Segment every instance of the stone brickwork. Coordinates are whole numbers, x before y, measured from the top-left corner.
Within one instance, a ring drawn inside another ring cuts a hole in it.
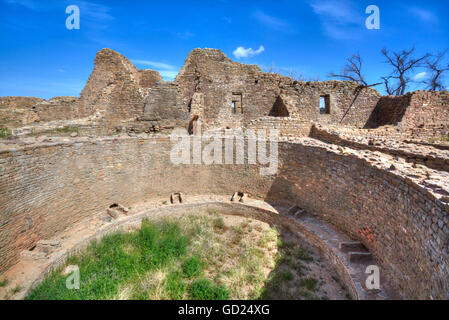
[[[369,120],[366,125],[367,128],[373,128],[386,125],[395,125],[403,132],[415,137],[428,137],[449,135],[449,92],[446,91],[436,92],[416,91],[400,97],[395,97],[387,96],[380,99]]]
[[[81,118],[83,115],[78,112],[77,106],[78,98],[74,97],[56,97],[46,101],[40,102],[33,106],[34,109],[39,119],[39,122],[47,122],[57,120],[68,120]]]
[[[97,54],[95,61],[95,66],[81,94],[79,108],[82,113],[88,115],[99,113],[106,122],[111,123],[117,123],[123,120],[129,119],[133,120],[143,114],[145,98],[149,95],[152,86],[162,79],[157,72],[149,70],[139,70],[125,57],[109,49],[102,49]]]
[[[301,118],[326,123],[340,123],[363,126],[368,119],[380,96],[375,90],[369,88],[361,90],[356,83],[339,81],[307,82],[298,82],[278,74],[266,73],[262,72],[258,66],[246,65],[234,62],[224,55],[221,51],[213,49],[195,49],[189,55],[175,82],[180,90],[180,100],[186,108],[191,104],[194,93],[201,93],[204,97],[203,113],[205,125],[209,127],[241,127],[246,125],[252,120],[265,116]],[[320,115],[320,96],[330,96],[330,114]],[[236,110],[231,109],[234,99],[237,103]],[[163,105],[158,105],[157,108],[163,108]]]
[[[81,221],[106,210],[111,204],[121,204],[124,209],[144,201],[181,193],[183,199],[193,195],[211,194],[229,197],[236,193],[264,201],[283,210],[296,207],[332,224],[354,240],[362,242],[372,253],[388,279],[408,298],[425,299],[448,299],[449,292],[449,147],[441,143],[431,144],[428,138],[449,134],[448,92],[414,92],[401,97],[381,97],[376,90],[345,81],[299,82],[278,74],[264,73],[259,67],[233,62],[220,51],[213,49],[195,49],[188,56],[174,82],[164,82],[156,71],[137,69],[127,58],[109,49],[101,49],[95,59],[95,66],[80,97],[57,97],[47,101],[39,98],[15,97],[0,97],[0,127],[11,127],[13,136],[0,143],[0,272],[4,272],[18,261],[21,250],[31,250],[39,241],[59,235]],[[175,165],[170,161],[171,141],[167,133],[177,127],[188,128],[194,115],[199,115],[203,128],[232,133],[236,128],[253,129],[279,129],[279,171],[273,176],[262,176],[259,164],[228,165]],[[66,137],[18,137],[54,131],[70,127],[86,130],[83,137],[76,137],[78,132],[67,132]],[[98,129],[104,129],[107,134],[124,132],[128,134],[100,138]],[[428,139],[418,143],[415,138]]]
[[[40,102],[44,102],[45,100],[40,98],[26,97],[0,97],[0,127],[5,127],[12,128],[26,125],[40,120],[36,112],[32,108],[35,104]]]
[[[297,118],[271,117],[263,117],[250,121],[246,127],[246,128],[250,129],[259,130],[261,129],[266,130],[275,129],[279,130],[279,135],[282,137],[304,137],[309,136],[313,122],[308,120]]]
[[[199,115],[204,128],[228,128],[245,127],[256,119],[263,117],[303,119],[323,124],[345,125],[370,128],[392,125],[398,128],[402,135],[431,137],[448,133],[449,112],[447,92],[414,92],[401,97],[381,97],[377,91],[371,88],[361,88],[356,82],[342,81],[324,81],[302,82],[276,74],[262,72],[258,66],[234,62],[217,49],[194,49],[189,55],[174,82],[164,82],[159,74],[152,70],[139,70],[125,57],[110,49],[102,49],[96,55],[94,68],[79,98],[57,98],[46,101],[37,98],[13,97],[0,98],[0,115],[4,115],[1,121],[11,127],[21,126],[36,122],[45,122],[55,120],[69,120],[94,116],[103,122],[98,125],[113,128],[117,126],[126,127],[133,131],[156,131],[160,128],[171,128],[174,124],[187,128],[193,115]],[[326,108],[320,111],[320,100],[325,101]]]
[[[415,165],[423,165],[436,170],[449,172],[449,149],[440,149],[430,144],[425,145],[411,142],[381,138],[376,138],[361,136],[357,134],[361,131],[348,128],[343,129],[328,127],[320,125],[313,125],[310,131],[310,137],[312,137],[328,143],[344,146],[356,149],[362,149],[377,151],[395,156],[402,157],[407,161]]]
[[[237,167],[230,165],[175,165],[170,162],[171,143],[168,137],[160,136],[146,139],[130,138],[81,139],[69,141],[55,141],[33,145],[9,147],[0,152],[0,237],[3,245],[0,249],[0,266],[3,271],[16,262],[20,251],[31,248],[40,240],[49,238],[85,218],[102,211],[113,203],[120,203],[126,207],[153,197],[169,196],[173,192],[181,192],[186,196],[198,194],[232,194],[239,189],[252,197],[287,206],[297,204],[321,218],[334,224],[340,229],[362,242],[373,252],[393,283],[409,298],[446,298],[449,291],[449,228],[449,188],[447,176],[425,167],[415,168],[410,164],[368,151],[358,151],[330,145],[305,137],[295,142],[281,142],[279,148],[280,168],[277,176],[263,176],[259,174],[259,166],[244,164]],[[372,237],[364,239],[362,231],[370,228]]]
[[[0,127],[16,128],[38,123],[60,120],[68,120],[81,118],[83,116],[78,112],[77,103],[79,98],[73,97],[57,97],[47,100],[38,98],[24,97],[0,97]]]

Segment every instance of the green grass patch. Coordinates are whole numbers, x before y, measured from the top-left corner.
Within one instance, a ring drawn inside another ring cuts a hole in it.
[[[316,279],[310,278],[303,278],[305,279],[301,279],[300,282],[301,287],[303,287],[310,291],[314,292],[316,290],[318,282]]]
[[[169,274],[166,279],[166,284],[165,289],[170,297],[172,299],[176,300],[180,300],[184,298],[187,290],[187,283],[184,281],[182,272],[176,271]]]
[[[22,287],[18,285],[14,287],[15,288],[10,289],[10,294],[14,295],[15,294],[21,291],[22,289]]]
[[[60,128],[56,128],[54,131],[57,133],[79,133],[80,130],[79,127],[72,127],[67,126]]]
[[[6,139],[12,135],[11,131],[8,128],[0,127],[0,139]]]
[[[221,217],[214,219],[214,228],[218,230],[224,230],[225,226],[225,223],[223,218]]]
[[[4,279],[0,281],[0,287],[5,287],[8,283],[8,279],[6,278],[4,278]]]
[[[204,279],[199,279],[191,283],[188,289],[189,297],[196,300],[225,300],[229,299],[230,295],[229,291],[228,291],[224,285],[215,284],[209,280],[202,278]]]
[[[190,258],[183,262],[182,267],[183,273],[185,277],[190,279],[199,276],[203,273],[203,267],[204,263],[202,263],[200,259],[196,256],[194,256]]]
[[[281,279],[285,281],[289,281],[293,280],[294,276],[292,272],[289,270],[284,270],[279,273]]]
[[[61,273],[62,269],[57,270],[44,280],[42,284],[35,288],[28,297],[28,299],[89,299],[110,299],[116,294],[119,286],[131,281],[139,275],[149,271],[159,269],[167,265],[171,262],[185,255],[187,251],[188,239],[180,231],[179,225],[170,222],[154,223],[143,221],[140,231],[127,234],[119,233],[104,237],[100,243],[93,242],[83,254],[69,258],[66,265],[78,265],[80,272],[80,290],[66,288],[66,277]],[[133,250],[125,252],[124,244],[131,245]]]
[[[236,217],[226,219],[226,227],[223,219],[218,213],[206,211],[200,214],[190,212],[178,218],[162,217],[152,221],[144,220],[140,229],[130,232],[120,232],[106,236],[99,242],[95,241],[79,254],[71,257],[58,269],[50,273],[39,286],[33,289],[27,299],[48,300],[159,299],[218,299],[296,299],[300,298],[315,299],[319,289],[319,285],[312,275],[308,274],[308,265],[313,259],[311,253],[293,241],[279,241],[280,233],[277,229],[261,222],[251,222],[244,218]],[[80,289],[66,289],[67,276],[63,272],[68,265],[77,265],[80,272]],[[7,280],[3,279],[0,284],[5,286]],[[217,233],[217,229],[225,231]]]

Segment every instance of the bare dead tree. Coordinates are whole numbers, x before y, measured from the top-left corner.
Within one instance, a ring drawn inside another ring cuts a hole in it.
[[[271,64],[271,65],[266,68],[266,72],[269,73],[277,73],[276,70],[274,63]]]
[[[303,72],[299,72],[299,73],[294,70],[295,69],[290,68],[287,73],[287,76],[293,80],[291,81],[307,81],[306,77],[305,77]]]
[[[397,92],[399,89],[399,87],[395,88],[392,87],[392,85],[390,85],[390,80],[393,78],[390,76],[386,77],[382,77],[381,79],[382,79],[384,83],[385,89],[388,95],[398,95]]]
[[[444,81],[444,74],[449,71],[449,64],[444,64],[442,61],[449,49],[447,49],[443,52],[432,55],[426,60],[425,64],[426,68],[430,71],[430,76],[428,80],[424,82],[429,90],[438,91],[445,90]]]
[[[412,81],[409,75],[415,68],[423,66],[423,62],[429,57],[429,54],[425,54],[425,55],[418,58],[414,58],[413,55],[415,51],[415,46],[411,50],[403,50],[399,52],[393,52],[390,54],[386,48],[382,49],[382,53],[387,59],[385,62],[389,64],[393,67],[392,73],[388,76],[382,78],[383,80],[388,94],[399,96],[400,95],[404,95],[408,86]]]
[[[347,63],[343,68],[340,74],[336,74],[332,72],[328,74],[328,77],[337,79],[353,81],[359,83],[363,88],[376,86],[382,83],[369,84],[366,82],[364,77],[362,73],[362,69],[363,63],[359,53],[357,53],[346,59]]]
[[[363,61],[362,60],[359,53],[357,53],[346,59],[347,63],[343,68],[341,74],[329,73],[328,77],[337,79],[353,81],[359,84],[355,89],[354,93],[354,97],[352,101],[344,113],[340,121],[340,124],[349,112],[352,107],[355,103],[362,91],[366,88],[376,86],[382,84],[380,83],[368,84],[365,79],[362,72]]]

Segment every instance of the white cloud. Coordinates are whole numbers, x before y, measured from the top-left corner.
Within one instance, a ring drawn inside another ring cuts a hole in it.
[[[255,18],[261,23],[268,26],[269,27],[274,28],[272,29],[284,30],[288,28],[288,23],[278,18],[271,16],[260,11],[257,11],[254,15]]]
[[[176,68],[175,66],[168,64],[160,62],[151,61],[147,60],[143,60],[131,59],[131,63],[132,62],[135,64],[143,65],[151,67],[158,69],[175,70]]]
[[[356,12],[349,1],[343,1],[319,0],[315,0],[310,4],[316,14],[320,15],[327,19],[331,20],[335,23],[339,24],[358,23],[360,20],[360,14]]]
[[[177,75],[178,73],[178,71],[166,70],[160,70],[158,71],[164,80],[169,81],[173,81]]]
[[[409,7],[409,12],[416,17],[425,22],[430,23],[437,23],[438,21],[438,19],[436,15],[431,11],[424,9],[416,7],[411,7],[410,9]]]
[[[13,5],[20,5],[25,7],[29,9],[36,10],[37,8],[36,4],[31,0],[4,0],[5,3]]]
[[[425,78],[427,74],[426,72],[422,72],[417,74],[412,78],[415,80],[419,80]]]
[[[146,60],[142,60],[132,59],[131,60],[134,64],[139,65],[150,67],[159,72],[159,73],[165,81],[173,81],[177,75],[178,74],[178,70],[175,66],[168,64],[160,62]]]
[[[176,34],[179,38],[183,39],[187,39],[192,38],[196,36],[194,33],[187,31],[183,32],[177,32]]]
[[[355,9],[354,4],[349,0],[334,1],[332,0],[314,0],[309,3],[315,14],[319,15],[325,33],[330,37],[336,39],[351,39],[358,36],[358,32],[364,24],[364,18],[360,11]]]
[[[265,50],[263,46],[262,45],[256,50],[255,50],[251,48],[247,48],[247,49],[241,46],[237,47],[233,52],[233,54],[237,59],[241,58],[245,58],[250,57],[257,55],[261,53]]]

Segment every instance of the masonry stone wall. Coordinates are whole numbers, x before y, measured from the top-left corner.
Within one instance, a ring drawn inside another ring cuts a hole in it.
[[[68,120],[81,118],[84,115],[79,113],[77,102],[78,102],[78,98],[74,97],[57,97],[47,100],[30,97],[0,97],[0,126],[11,128],[17,128],[35,123],[59,120]]]
[[[262,72],[258,66],[234,62],[218,49],[194,49],[189,55],[174,82],[163,82],[158,72],[151,70],[139,70],[124,56],[110,49],[102,49],[97,54],[94,68],[79,99],[74,98],[43,100],[36,98],[12,97],[0,98],[0,122],[14,127],[40,121],[65,120],[94,116],[102,121],[101,126],[113,127],[120,126],[136,127],[136,130],[154,131],[158,128],[170,128],[173,123],[187,128],[193,115],[199,115],[205,128],[217,127],[224,128],[246,127],[253,120],[263,117],[285,117],[315,121],[319,123],[374,128],[386,125],[397,126],[403,135],[427,136],[446,135],[449,130],[449,93],[419,91],[400,97],[382,97],[372,88],[363,88],[355,82],[343,81],[323,81],[301,82],[278,74]],[[320,98],[327,102],[326,112],[320,112]]]
[[[310,212],[332,223],[355,239],[359,240],[375,255],[378,262],[391,280],[407,298],[418,299],[447,299],[449,294],[449,190],[446,185],[445,191],[435,184],[434,189],[446,195],[443,201],[438,201],[427,186],[433,184],[425,179],[418,186],[412,175],[420,176],[410,166],[402,172],[389,170],[390,163],[384,159],[376,159],[374,154],[367,152],[365,158],[343,149],[340,154],[318,146],[307,146],[299,144],[287,144],[282,147],[282,166],[265,199],[269,202],[279,202],[285,205],[296,204]],[[430,176],[439,174],[435,172],[424,174]],[[439,183],[444,182],[447,178],[442,176]],[[372,161],[378,164],[368,164]]]
[[[33,106],[33,107],[39,118],[39,122],[47,122],[57,120],[69,120],[74,119],[81,118],[82,115],[78,112],[77,103],[79,98],[73,97],[56,97],[46,101],[40,102]]]
[[[420,164],[436,170],[449,172],[449,148],[444,149],[444,144],[441,149],[437,148],[435,144],[421,144],[396,140],[382,139],[363,136],[359,136],[360,130],[349,128],[338,128],[328,127],[321,125],[312,125],[309,136],[328,143],[348,147],[355,149],[378,151],[388,155],[400,157],[415,165]]]
[[[305,120],[300,118],[280,117],[262,117],[251,121],[247,124],[246,128],[256,130],[265,130],[265,131],[273,129],[277,129],[280,137],[304,137],[309,136],[313,123],[309,120]]]
[[[258,66],[248,65],[233,62],[220,51],[213,49],[195,49],[189,55],[175,82],[179,87],[182,103],[187,107],[191,104],[194,93],[201,93],[204,97],[203,115],[206,126],[217,127],[233,127],[244,126],[254,119],[265,116],[301,118],[327,123],[340,123],[363,126],[368,119],[380,96],[374,89],[368,88],[361,90],[357,83],[344,81],[299,82],[277,74],[262,72]],[[320,115],[320,96],[330,96],[330,114]],[[231,108],[235,99],[238,107],[235,111]],[[156,107],[162,108],[163,104]]]
[[[79,105],[80,112],[87,115],[98,113],[106,122],[111,124],[118,123],[122,120],[133,120],[138,117],[142,116],[144,109],[144,100],[150,94],[151,88],[154,84],[161,80],[160,76],[157,72],[149,70],[138,70],[127,58],[112,50],[108,49],[102,49],[97,54],[95,61],[95,66],[81,94]]]
[[[399,127],[402,132],[413,136],[443,136],[449,134],[449,92],[445,91],[435,92],[425,91],[412,92],[400,97],[385,96],[380,99],[369,120],[366,125],[367,128],[374,128],[385,125],[395,125]]]
[[[35,111],[32,108],[35,104],[41,102],[45,101],[44,99],[31,97],[0,97],[0,127],[5,127],[12,128],[21,126],[29,124],[35,122],[39,121],[39,118]]]
[[[103,212],[112,203],[120,203],[127,206],[155,197],[168,196],[172,192],[183,192],[186,196],[198,194],[212,194],[231,195],[236,191],[248,192],[252,198],[266,199],[269,203],[288,206],[296,203],[311,213],[331,222],[354,238],[360,240],[374,253],[383,269],[406,296],[412,298],[448,298],[449,250],[449,200],[442,201],[440,188],[437,194],[427,187],[431,182],[425,179],[439,174],[421,167],[421,173],[412,175],[397,170],[393,172],[388,170],[389,164],[379,160],[374,153],[341,152],[326,144],[307,138],[294,143],[281,142],[279,146],[280,168],[276,176],[262,176],[257,165],[173,165],[169,156],[172,145],[169,138],[160,136],[146,139],[131,138],[81,139],[65,142],[51,142],[3,150],[0,154],[0,270],[4,271],[16,262],[20,251],[32,248],[38,240],[49,238],[92,214]]]

